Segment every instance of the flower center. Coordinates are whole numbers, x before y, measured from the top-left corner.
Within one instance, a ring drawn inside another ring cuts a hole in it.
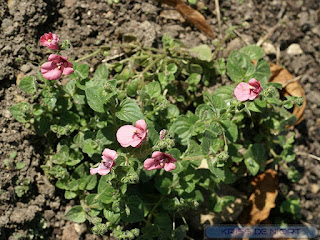
[[[53,40],[49,39],[46,41],[50,42]]]
[[[133,137],[131,138],[134,138],[136,136],[141,139],[143,138],[141,137],[139,132],[136,130],[134,130],[133,133]]]

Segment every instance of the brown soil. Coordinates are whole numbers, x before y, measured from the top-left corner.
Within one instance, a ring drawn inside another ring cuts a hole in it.
[[[97,46],[121,41],[124,35],[135,35],[142,45],[159,47],[162,35],[167,32],[172,36],[181,40],[189,47],[203,43],[210,44],[214,49],[214,42],[196,29],[188,25],[177,12],[172,11],[172,7],[159,5],[156,1],[122,0],[116,4],[109,5],[106,0],[88,1],[80,0],[9,0],[0,2],[0,23],[1,27],[0,42],[0,172],[0,239],[32,239],[71,239],[99,239],[88,232],[86,226],[66,222],[63,217],[64,213],[74,203],[63,200],[63,195],[45,176],[40,166],[44,163],[43,147],[46,143],[46,139],[39,138],[31,129],[15,121],[10,114],[9,107],[27,98],[16,86],[16,82],[19,77],[37,72],[38,67],[29,62],[18,62],[16,58],[35,60],[37,56],[43,59],[47,53],[40,47],[39,39],[42,34],[49,31],[57,33],[61,39],[69,39],[74,48],[69,57],[80,57],[89,53]],[[284,171],[280,180],[284,180],[288,188],[285,192],[300,198],[302,206],[302,222],[320,226],[320,162],[305,154],[320,156],[320,93],[320,73],[319,69],[320,49],[320,2],[316,0],[287,1],[275,0],[266,1],[260,0],[220,0],[221,19],[222,23],[219,28],[214,0],[198,0],[198,4],[192,7],[200,9],[213,28],[218,40],[223,38],[227,27],[237,25],[240,35],[226,42],[224,55],[244,45],[244,41],[250,44],[255,43],[280,21],[283,23],[274,32],[268,40],[275,48],[280,48],[279,63],[287,68],[294,76],[302,76],[300,82],[305,90],[307,98],[307,105],[305,113],[305,120],[296,127],[296,149],[300,154],[292,165],[297,166],[303,178],[296,184],[287,183]],[[15,192],[15,187],[26,179],[30,179],[29,190],[20,199]],[[292,43],[298,43],[303,53],[288,54],[287,50]],[[26,165],[18,171],[14,165],[22,161]],[[89,59],[92,66],[99,62],[102,58]],[[270,60],[276,61],[276,54],[271,52],[268,56]],[[278,216],[279,211],[274,210],[271,216],[285,218],[285,216]],[[30,46],[35,56],[28,54],[26,46]],[[300,220],[295,220],[289,217],[288,221],[300,223]],[[17,153],[15,157],[9,155]]]

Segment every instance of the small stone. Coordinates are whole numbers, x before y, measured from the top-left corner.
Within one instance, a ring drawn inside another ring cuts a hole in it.
[[[288,48],[287,51],[288,55],[298,55],[303,54],[303,52],[299,44],[293,43],[295,44],[291,44]]]
[[[262,45],[262,47],[266,55],[276,55],[277,52],[275,47],[274,46],[274,45],[269,42],[264,42]]]
[[[20,69],[21,69],[22,72],[26,73],[30,71],[31,69],[31,67],[27,64],[23,64],[25,65],[22,65]]]
[[[112,20],[114,17],[114,13],[112,11],[108,11],[105,15],[104,13],[105,18],[110,19],[108,20]]]
[[[85,224],[79,224],[75,223],[74,226],[75,231],[80,235],[86,231],[87,229]]]
[[[78,0],[65,0],[65,6],[67,7],[71,7],[75,5],[77,1]]]
[[[317,194],[319,192],[320,188],[320,186],[317,184],[311,184],[310,187],[311,187],[311,191],[313,194]]]
[[[201,41],[206,42],[208,38],[203,34],[200,34],[199,37]]]
[[[178,11],[174,10],[163,10],[162,12],[161,10],[160,16],[161,18],[174,20],[178,20],[182,22],[184,22],[185,21],[181,14]]]

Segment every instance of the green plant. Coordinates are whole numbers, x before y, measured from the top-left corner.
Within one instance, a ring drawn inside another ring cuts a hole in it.
[[[254,45],[232,52],[227,60],[216,59],[209,46],[204,45],[188,50],[179,42],[164,34],[163,39],[163,49],[145,48],[129,43],[114,46],[123,49],[126,55],[121,59],[101,64],[91,77],[88,65],[73,61],[73,73],[68,76],[68,82],[64,85],[45,79],[41,73],[34,77],[29,76],[22,79],[19,86],[24,91],[34,95],[37,104],[19,103],[10,109],[12,115],[20,122],[32,123],[37,133],[50,139],[47,159],[43,167],[46,174],[55,182],[57,187],[65,191],[65,199],[75,199],[76,203],[66,215],[67,219],[80,223],[88,220],[94,225],[93,232],[101,235],[110,232],[118,239],[150,239],[154,238],[169,239],[184,239],[189,227],[183,213],[200,207],[208,202],[210,209],[219,212],[234,200],[233,196],[217,194],[216,190],[221,183],[232,184],[245,177],[294,159],[292,148],[293,134],[286,128],[296,120],[286,109],[301,101],[295,98],[280,99],[279,91],[282,85],[268,82],[270,75],[269,63],[263,59],[264,53],[262,49]],[[216,87],[220,74],[227,73],[231,80],[228,85]],[[112,46],[98,48],[95,54],[112,52]],[[128,129],[130,144],[124,143],[121,134],[126,134],[123,127]],[[247,98],[240,101],[233,95],[238,91]],[[64,70],[53,65],[54,70]],[[139,127],[143,122],[147,123],[145,127]],[[239,86],[247,87],[243,91]],[[183,223],[176,227],[176,222]],[[259,84],[257,88],[251,84]],[[105,175],[100,177],[94,173]]]

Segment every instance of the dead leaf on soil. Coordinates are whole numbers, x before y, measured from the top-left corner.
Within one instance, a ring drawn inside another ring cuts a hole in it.
[[[294,107],[293,113],[297,118],[297,120],[294,125],[296,125],[301,122],[304,118],[303,114],[306,104],[306,98],[305,93],[302,87],[299,83],[299,82],[294,80],[294,78],[289,72],[289,71],[276,64],[270,63],[271,76],[269,80],[269,81],[274,82],[280,83],[283,87],[284,88],[283,92],[284,96],[288,95],[292,96],[303,97],[303,105],[300,107],[296,105]]]
[[[278,186],[278,173],[274,170],[270,169],[257,176],[252,180],[251,184],[254,188],[254,192],[250,196],[247,207],[245,208],[239,218],[239,223],[246,225],[256,225],[260,223],[268,218],[270,213],[270,210],[275,207],[275,200],[277,196],[278,192],[277,188]]]
[[[183,0],[157,0],[158,2],[167,4],[167,5],[175,7],[177,11],[179,11],[184,18],[196,27],[205,34],[213,39],[214,38],[214,34],[212,29],[210,25],[206,22],[206,20],[202,14],[196,10],[186,5]]]

